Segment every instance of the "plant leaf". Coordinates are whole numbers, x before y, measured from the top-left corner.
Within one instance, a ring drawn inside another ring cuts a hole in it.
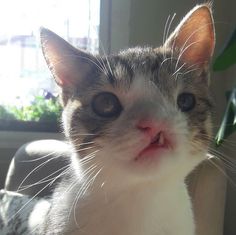
[[[55,122],[59,122],[61,116],[62,108],[58,101],[54,97],[49,99],[44,99],[46,98],[37,95],[31,105],[27,106],[19,107],[21,108],[14,106],[15,105],[4,107],[6,106],[0,106],[0,119],[12,120],[33,121],[42,121]]]
[[[224,70],[228,68],[232,65],[236,63],[236,27],[232,34],[230,38],[226,44],[223,50],[216,59],[213,65],[213,70],[216,71],[220,71]]]
[[[221,125],[215,138],[215,142],[216,146],[220,146],[223,143],[224,139],[230,135],[235,131],[236,131],[236,88],[234,88],[231,92],[230,96],[229,97],[226,109]]]

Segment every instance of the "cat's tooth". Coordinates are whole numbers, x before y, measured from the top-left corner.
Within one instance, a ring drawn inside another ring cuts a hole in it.
[[[158,143],[159,147],[160,146],[164,145],[164,136],[163,132],[160,132]]]
[[[160,133],[162,132],[158,133],[158,134],[155,138],[153,142],[158,142],[159,144]]]

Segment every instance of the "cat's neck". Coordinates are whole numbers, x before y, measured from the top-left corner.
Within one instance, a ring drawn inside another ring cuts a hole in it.
[[[185,234],[192,235],[194,234],[194,227],[190,200],[184,182],[177,183],[173,181],[173,184],[165,184],[161,187],[157,188],[155,184],[149,185],[150,184],[134,187],[132,190],[121,192],[117,194],[111,194],[102,190],[87,196],[85,199],[78,202],[78,208],[76,208],[76,220],[80,228],[73,234],[86,235],[94,234],[99,235],[128,235],[161,235],[170,234],[181,235]],[[71,221],[72,221],[71,228],[76,227],[74,218],[72,214]]]

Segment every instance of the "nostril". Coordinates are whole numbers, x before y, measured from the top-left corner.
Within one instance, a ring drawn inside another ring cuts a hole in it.
[[[144,132],[147,132],[151,130],[151,127],[147,127],[137,126],[138,129]]]
[[[145,131],[145,132],[150,130],[152,125],[150,122],[145,121],[141,121],[136,125],[139,130],[144,131]]]
[[[143,121],[139,121],[136,126],[138,130],[139,129],[142,132],[149,135],[151,138],[155,136],[159,131],[158,125],[153,121],[145,120],[141,120]]]

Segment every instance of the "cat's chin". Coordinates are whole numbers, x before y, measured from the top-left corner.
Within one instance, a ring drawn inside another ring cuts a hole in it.
[[[170,153],[171,150],[169,148],[165,147],[148,146],[138,154],[139,155],[134,158],[135,163],[136,162],[141,163],[147,161],[157,160],[170,154],[167,153]]]

